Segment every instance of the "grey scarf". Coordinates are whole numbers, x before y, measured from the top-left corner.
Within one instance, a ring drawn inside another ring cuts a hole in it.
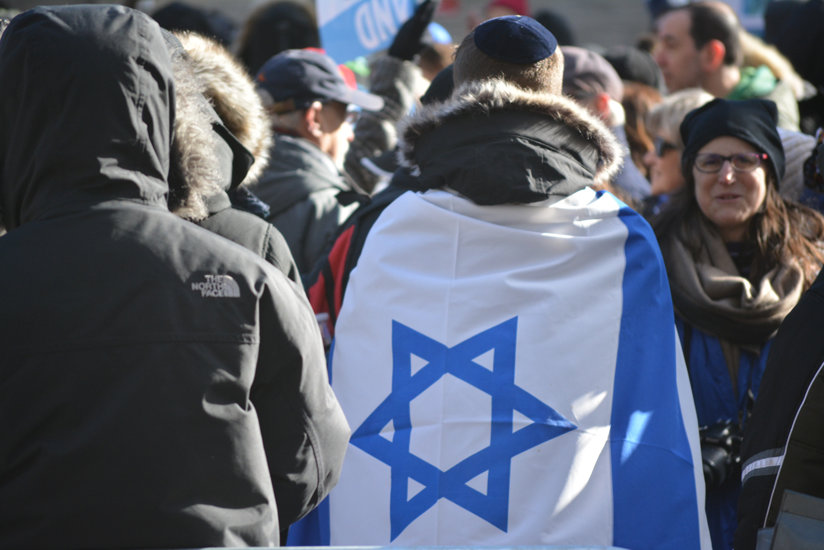
[[[687,322],[708,333],[738,345],[760,347],[775,333],[783,319],[797,303],[803,291],[804,274],[797,262],[774,266],[759,281],[752,283],[740,275],[724,243],[718,235],[702,222],[700,226],[701,248],[695,257],[677,230],[662,241],[662,251],[667,268],[675,309]]]

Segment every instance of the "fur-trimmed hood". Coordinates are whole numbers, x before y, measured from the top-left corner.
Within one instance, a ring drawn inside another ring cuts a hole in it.
[[[205,93],[224,125],[256,159],[241,184],[248,184],[256,181],[268,165],[270,152],[273,140],[268,117],[251,78],[237,60],[225,48],[215,41],[197,34],[188,32],[175,32],[189,56],[193,70],[205,87]]]
[[[232,157],[230,152],[219,149],[223,145],[213,129],[213,123],[218,118],[205,96],[203,84],[194,72],[188,56],[177,38],[170,32],[161,30],[170,54],[174,79],[175,114],[169,175],[169,190],[168,207],[176,215],[194,222],[201,221],[209,215],[207,198],[221,193],[222,180],[226,179],[222,159]]]
[[[468,83],[456,90],[450,100],[423,108],[403,122],[400,129],[400,162],[417,175],[415,188],[419,190],[448,187],[480,204],[494,204],[506,202],[536,202],[551,196],[566,196],[586,186],[602,184],[612,180],[621,167],[623,155],[615,136],[603,123],[571,100],[562,96],[528,91],[500,80]]]

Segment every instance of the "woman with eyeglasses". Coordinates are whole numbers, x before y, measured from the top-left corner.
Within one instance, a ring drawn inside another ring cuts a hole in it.
[[[651,186],[651,194],[644,202],[641,213],[648,218],[658,214],[672,194],[683,187],[685,180],[681,172],[681,152],[684,146],[680,136],[679,127],[686,114],[712,100],[714,96],[699,88],[688,88],[668,95],[661,102],[650,109],[645,120],[647,130],[653,141],[653,149],[644,155],[644,162],[648,169],[648,176]]]
[[[690,377],[701,433],[707,495],[706,508],[714,549],[732,548],[740,474],[738,451],[741,430],[758,391],[770,342],[782,321],[814,279],[823,263],[824,218],[815,211],[783,199],[778,192],[785,169],[785,156],[776,126],[777,112],[774,102],[759,99],[740,101],[716,99],[689,113],[679,128],[684,145],[681,162],[685,186],[654,222],[669,277],[678,330]]]

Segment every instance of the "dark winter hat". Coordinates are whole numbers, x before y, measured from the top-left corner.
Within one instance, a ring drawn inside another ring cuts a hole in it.
[[[716,99],[687,114],[680,126],[680,132],[685,148],[682,155],[682,172],[686,175],[690,173],[695,156],[702,147],[717,137],[730,136],[738,138],[752,145],[759,151],[767,154],[777,187],[785,175],[785,155],[780,136],[777,129],[777,107],[773,101],[761,99],[735,100]]]
[[[348,86],[339,68],[330,57],[315,50],[303,49],[301,50],[287,50],[272,57],[262,66],[256,77],[258,87],[271,97],[271,104],[267,106],[278,114],[306,108],[315,101],[337,101],[347,104],[352,104],[371,111],[380,110],[383,106],[383,98]]]
[[[513,15],[495,18],[485,21],[475,28],[473,38],[475,46],[483,53],[496,60],[510,63],[528,65],[547,58],[554,53],[558,45],[557,40],[551,32],[535,20],[526,16]]]
[[[563,46],[562,50],[564,58],[563,93],[575,97],[582,95],[591,95],[605,93],[612,99],[620,102],[623,97],[623,84],[620,77],[615,69],[604,57],[593,51],[583,48],[572,46]]]

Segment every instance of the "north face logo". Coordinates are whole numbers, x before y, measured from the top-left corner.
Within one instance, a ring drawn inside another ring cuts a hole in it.
[[[204,274],[205,281],[201,282],[192,282],[192,291],[200,291],[202,297],[211,297],[234,298],[240,297],[239,287],[236,281],[229,275],[216,275]]]

